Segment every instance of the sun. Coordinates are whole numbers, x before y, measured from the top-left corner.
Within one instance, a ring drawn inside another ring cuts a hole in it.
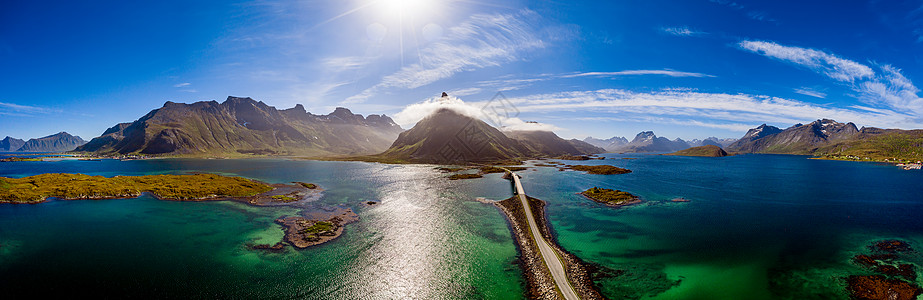
[[[383,12],[401,18],[409,17],[410,18],[421,16],[429,10],[433,8],[433,0],[382,0],[382,1],[386,8]]]

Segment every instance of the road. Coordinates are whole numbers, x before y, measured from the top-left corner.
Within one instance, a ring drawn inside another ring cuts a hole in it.
[[[576,292],[567,279],[564,264],[553,249],[540,233],[539,229],[535,221],[524,191],[521,184],[520,177],[516,174],[511,172],[511,176],[514,181],[517,195],[522,203],[526,217],[530,227],[533,239],[536,243],[540,252],[540,256],[549,270],[559,291],[561,292],[565,299],[571,300],[575,300],[579,299]]]

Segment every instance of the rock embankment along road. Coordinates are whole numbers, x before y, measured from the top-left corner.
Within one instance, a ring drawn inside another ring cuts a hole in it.
[[[514,182],[517,196],[522,204],[530,229],[532,237],[538,248],[542,259],[549,270],[557,287],[561,294],[565,299],[572,300],[580,299],[575,290],[567,278],[564,263],[559,256],[540,233],[521,183],[520,178],[517,174],[511,172],[511,176]]]

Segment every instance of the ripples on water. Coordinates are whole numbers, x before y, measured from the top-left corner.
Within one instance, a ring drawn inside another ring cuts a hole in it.
[[[248,250],[243,244],[278,242],[283,232],[273,219],[300,212],[296,207],[253,207],[231,202],[196,203],[160,201],[150,198],[98,201],[54,201],[38,205],[0,205],[0,276],[0,290],[28,294],[50,282],[60,289],[106,295],[215,298],[220,297],[266,297],[334,299],[513,299],[523,297],[522,274],[515,263],[516,251],[505,220],[496,208],[475,199],[504,199],[510,196],[510,185],[493,173],[482,179],[450,181],[431,166],[259,159],[253,160],[172,160],[82,162],[78,161],[0,163],[0,176],[23,176],[51,172],[75,172],[109,176],[201,172],[243,176],[272,183],[313,182],[326,189],[323,196],[306,207],[351,206],[360,216],[359,222],[348,225],[345,234],[333,242],[304,250],[269,253]],[[876,164],[807,160],[803,157],[752,155],[713,159],[637,155],[635,160],[584,161],[579,164],[607,163],[634,170],[630,174],[607,176],[545,168],[524,171],[524,185],[529,194],[548,202],[548,216],[563,247],[590,262],[626,272],[599,282],[610,298],[715,299],[799,298],[806,295],[822,298],[843,297],[841,278],[857,270],[848,260],[871,241],[882,238],[902,238],[923,249],[920,173]],[[593,186],[623,189],[639,195],[647,202],[633,207],[612,210],[574,194]],[[692,200],[687,203],[668,202],[676,196]],[[381,201],[372,207],[363,203],[369,200]]]

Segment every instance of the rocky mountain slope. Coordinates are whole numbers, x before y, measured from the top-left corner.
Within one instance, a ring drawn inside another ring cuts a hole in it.
[[[515,159],[523,159],[554,156],[567,154],[576,155],[597,153],[604,150],[578,141],[567,141],[550,132],[540,131],[520,131],[505,133],[475,118],[463,115],[453,110],[445,108],[437,111],[421,120],[412,128],[400,134],[388,150],[380,154],[364,158],[377,161],[446,164],[487,163]]]
[[[20,152],[61,152],[74,150],[77,147],[86,143],[86,141],[79,137],[71,135],[66,132],[61,132],[59,133],[40,138],[34,138],[27,141],[15,151]]]
[[[531,152],[549,156],[588,154],[602,153],[606,150],[604,149],[576,139],[569,140],[565,140],[561,138],[554,133],[549,131],[508,131],[503,133],[525,145]]]
[[[338,108],[329,115],[316,115],[308,113],[301,104],[289,109],[280,110],[249,98],[229,97],[222,103],[211,101],[197,102],[190,104],[166,102],[163,107],[152,111],[134,122],[117,124],[75,151],[105,154],[191,155],[263,154],[290,155],[352,155],[377,153],[386,149],[403,129],[385,115],[370,115],[366,117],[351,113],[348,109]]]
[[[784,130],[764,124],[747,132],[742,138],[729,146],[728,150],[733,152],[754,153],[800,154],[814,154],[820,147],[840,141],[854,140],[858,137],[859,131],[853,123],[840,123],[833,120],[825,119],[805,124],[797,124]]]
[[[618,136],[607,139],[599,139],[591,137],[587,137],[582,141],[597,147],[603,148],[607,151],[611,151],[630,142],[624,137],[616,137]]]
[[[18,150],[25,142],[25,141],[7,136],[2,140],[0,140],[0,152],[13,152]]]
[[[703,140],[696,139],[686,142],[692,147],[697,147],[701,146],[712,145],[717,146],[722,148],[727,147],[737,141],[738,139],[731,138],[727,138],[721,139],[714,137],[709,137]]]

